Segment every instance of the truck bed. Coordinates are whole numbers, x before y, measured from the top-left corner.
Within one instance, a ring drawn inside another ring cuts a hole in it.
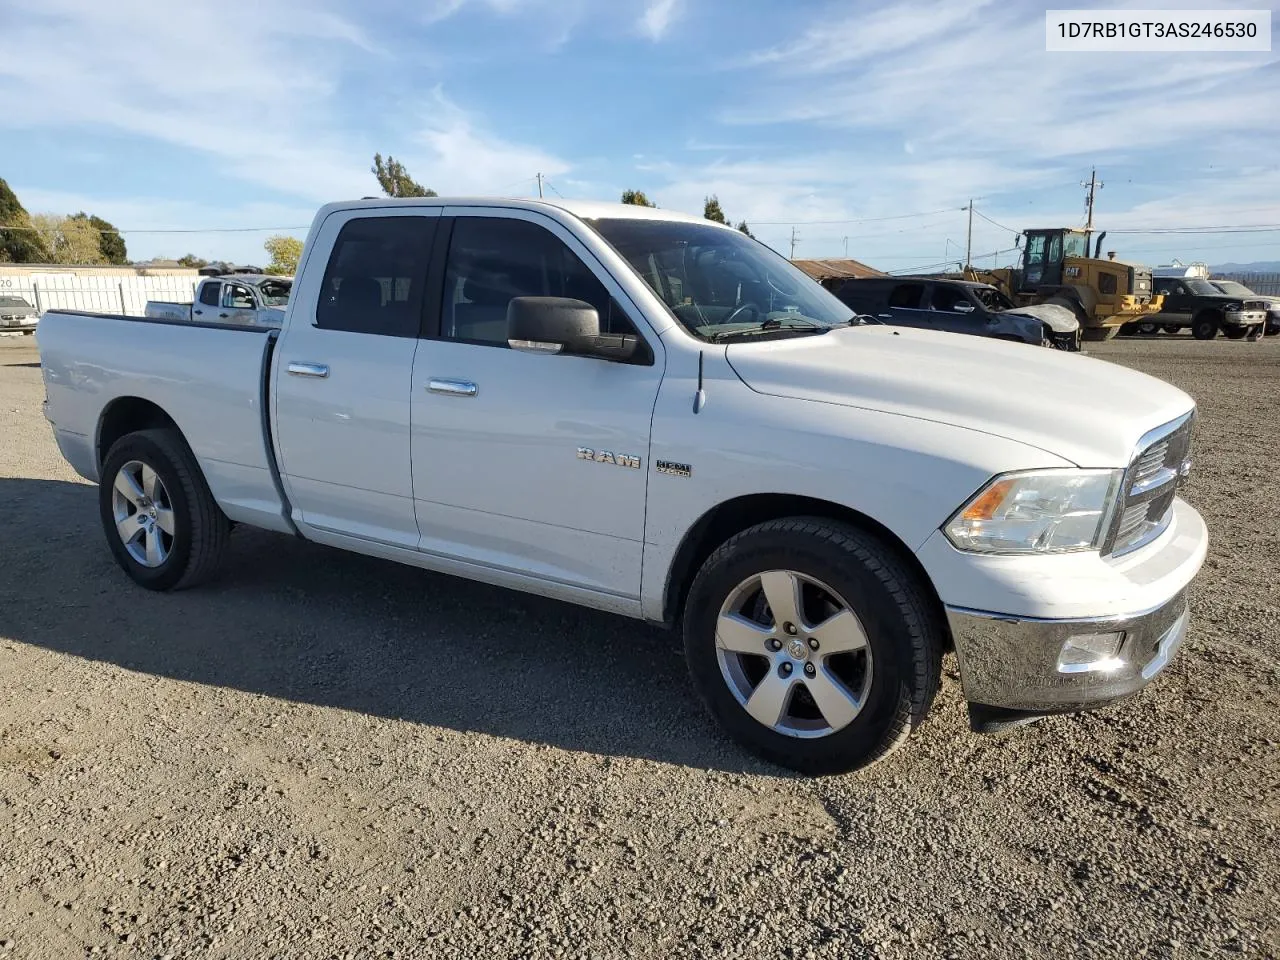
[[[265,327],[52,310],[46,313],[37,330],[47,396],[46,413],[64,456],[82,476],[97,483],[101,456],[99,438],[118,404],[151,403],[174,422],[188,440],[217,502],[229,518],[285,532],[293,530],[285,515],[269,430],[267,377],[278,331]]]

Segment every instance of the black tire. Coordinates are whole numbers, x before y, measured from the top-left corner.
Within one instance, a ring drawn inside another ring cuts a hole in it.
[[[809,775],[835,774],[870,765],[896,748],[924,721],[939,685],[941,650],[945,627],[916,575],[877,538],[854,527],[821,518],[797,517],[763,523],[733,536],[707,559],[693,582],[684,612],[683,627],[686,656],[693,682],[709,711],[736,741],[756,755],[775,764]],[[723,606],[749,578],[767,571],[792,571],[830,586],[856,615],[866,636],[870,667],[859,711],[847,725],[814,739],[780,733],[751,716],[730,688],[717,654],[717,623]]]
[[[1242,339],[1250,332],[1252,328],[1248,327],[1227,325],[1223,325],[1221,329],[1223,334],[1227,339],[1236,340]]]
[[[1161,330],[1167,334],[1178,334],[1182,328],[1176,324],[1165,323],[1161,325]]]
[[[1159,331],[1159,325],[1153,322],[1142,322],[1137,324],[1136,330],[1139,335],[1146,336],[1155,336]]]
[[[1211,340],[1215,338],[1220,328],[1216,317],[1210,314],[1201,314],[1194,318],[1191,328],[1193,337],[1198,340]]]
[[[1280,324],[1272,324],[1268,323],[1265,327],[1264,336],[1268,337],[1280,335]]]
[[[128,434],[113,444],[105,459],[99,485],[100,516],[110,549],[118,564],[139,586],[158,591],[188,588],[206,580],[216,572],[229,538],[231,525],[214,500],[196,460],[180,433],[172,429],[148,429]],[[133,461],[155,470],[166,496],[174,521],[165,559],[156,566],[147,566],[131,555],[117,529],[114,495],[116,480],[125,466]]]

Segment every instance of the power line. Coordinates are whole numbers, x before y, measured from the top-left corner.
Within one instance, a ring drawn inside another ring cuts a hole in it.
[[[891,275],[903,273],[918,273],[949,266],[953,261],[937,262],[923,265],[904,268],[897,268],[886,272]],[[980,261],[989,257],[997,257],[1020,249],[1015,247],[985,253],[973,256],[971,260]]]
[[[1022,232],[1017,230],[1016,230],[998,222],[987,216],[981,212],[974,209],[974,214],[991,224],[995,226],[1015,234]]]
[[[841,224],[878,222],[934,216],[946,213],[958,212],[966,209],[964,206],[926,212],[920,212],[893,216],[869,218],[858,218],[827,220],[795,220],[773,221],[753,221],[754,226],[783,226],[800,225]]]

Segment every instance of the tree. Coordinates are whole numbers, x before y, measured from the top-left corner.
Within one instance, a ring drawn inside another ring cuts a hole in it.
[[[30,222],[53,263],[84,265],[89,264],[102,264],[106,262],[100,247],[100,233],[88,220],[52,214],[39,214],[30,217]]]
[[[0,178],[0,262],[33,263],[50,263],[50,253],[35,230],[27,212],[6,182]]]
[[[184,267],[199,269],[208,265],[208,261],[193,254],[189,253],[177,259],[177,263]]]
[[[621,203],[646,207],[656,208],[657,204],[649,200],[643,191],[633,190],[629,189],[624,191],[621,196]]]
[[[264,246],[271,259],[271,263],[265,268],[267,273],[282,275],[295,275],[304,245],[302,240],[285,235],[274,235],[265,241]]]
[[[728,224],[729,222],[723,211],[716,195],[712,195],[705,198],[704,205],[704,218],[722,224]]]
[[[129,262],[124,238],[111,223],[95,215],[88,215],[82,212],[70,216],[71,220],[87,221],[98,233],[100,250],[103,258],[102,262],[118,265],[123,265]]]
[[[403,165],[389,155],[384,162],[380,154],[375,152],[374,164],[371,169],[386,195],[390,197],[434,197],[438,195],[434,190],[424,187],[412,179]]]
[[[747,236],[754,239],[754,235],[750,230],[746,221],[745,220],[738,222],[736,229],[738,230]]]

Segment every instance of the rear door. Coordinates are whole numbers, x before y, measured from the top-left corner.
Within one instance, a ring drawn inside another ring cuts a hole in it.
[[[532,211],[450,208],[448,255],[442,274],[439,319],[419,349],[413,376],[413,488],[423,551],[623,598],[639,598],[651,419],[663,368],[661,345],[621,288],[571,232],[550,218]],[[646,345],[643,355],[628,363],[567,355],[537,355],[508,348],[506,318],[508,302],[516,296],[570,297],[591,303],[599,312],[602,332],[637,332]]]
[[[439,220],[440,207],[402,207],[336,211],[321,224],[305,269],[300,269],[288,324],[277,345],[272,388],[276,439],[282,472],[297,523],[312,530],[416,549],[419,537],[414,511],[410,461],[410,398],[414,356],[418,342],[431,247]]]

